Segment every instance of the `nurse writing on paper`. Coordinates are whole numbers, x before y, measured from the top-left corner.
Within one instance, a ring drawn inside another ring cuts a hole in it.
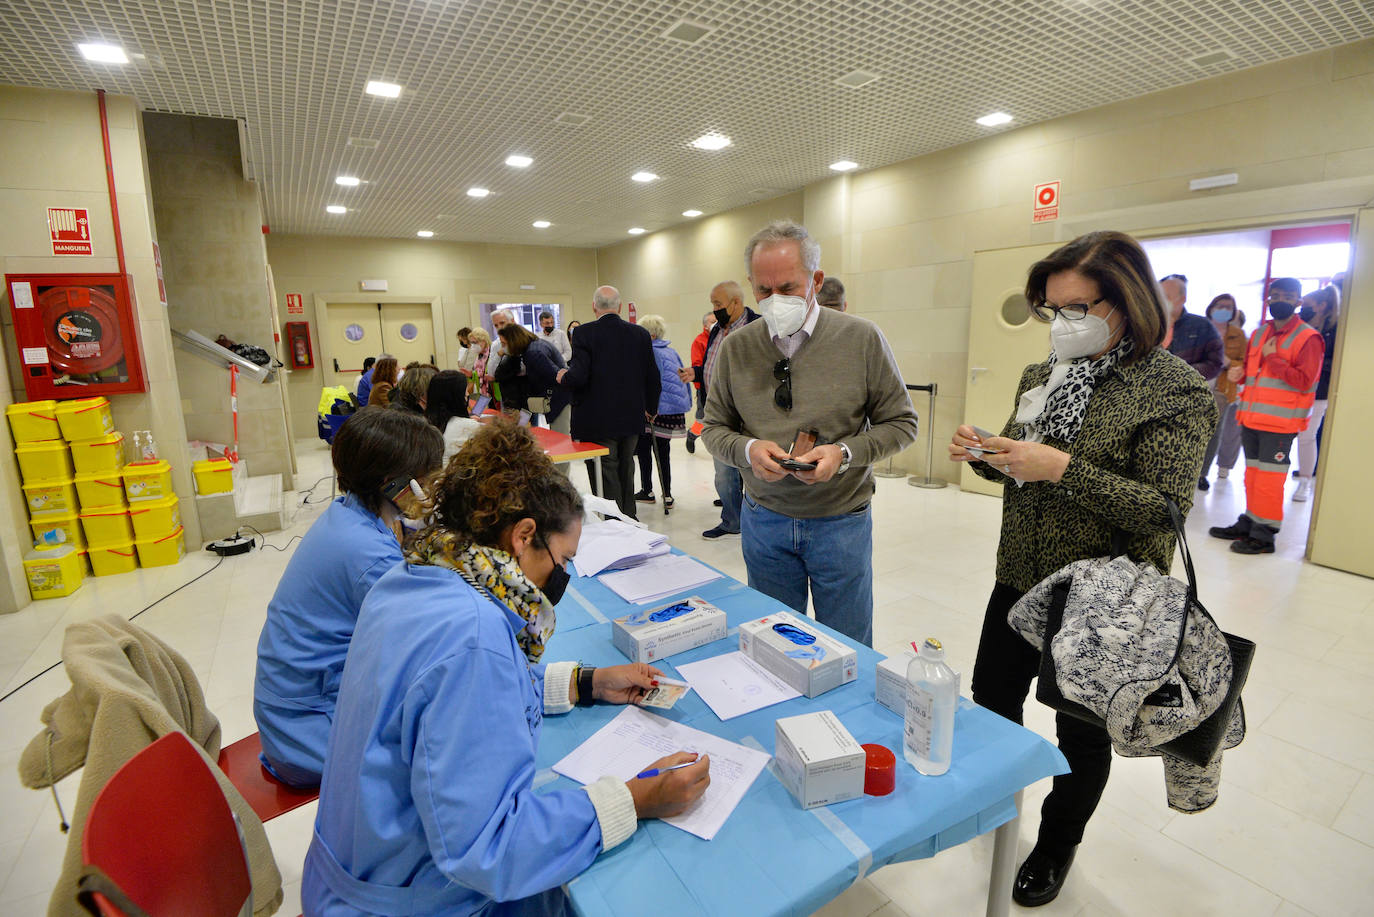
[[[636,831],[637,819],[679,814],[701,796],[709,783],[707,759],[643,780],[604,779],[588,787],[535,794],[532,786],[542,717],[596,701],[624,704],[638,700],[654,685],[658,670],[642,664],[592,669],[569,663],[541,664],[542,649],[554,630],[554,605],[563,592],[581,531],[582,500],[527,432],[501,419],[478,433],[454,456],[434,489],[437,521],[409,546],[404,562],[379,579],[363,604],[346,663],[325,766],[314,838],[305,862],[302,895],[306,915],[559,914],[566,910],[562,886]],[[661,769],[692,761],[695,756],[678,752],[650,765]]]

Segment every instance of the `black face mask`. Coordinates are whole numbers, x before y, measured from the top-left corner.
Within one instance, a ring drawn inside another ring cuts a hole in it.
[[[723,330],[728,328],[731,322],[731,318],[727,309],[722,308],[713,310],[713,315],[720,326]]]
[[[1308,305],[1304,305],[1299,312],[1301,319],[1305,322],[1310,322],[1315,318],[1316,312],[1315,307]]]
[[[541,590],[550,603],[555,606],[559,603],[567,588],[571,578],[564,566],[558,564],[554,558],[550,549],[546,543],[546,550],[553,564],[553,568],[545,584]]]
[[[1288,320],[1296,310],[1296,304],[1279,301],[1273,301],[1268,304],[1270,313],[1274,319],[1280,322]]]

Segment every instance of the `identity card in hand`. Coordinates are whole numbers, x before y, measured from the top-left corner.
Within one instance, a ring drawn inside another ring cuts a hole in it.
[[[637,702],[640,706],[664,709],[671,709],[676,703],[680,699],[691,690],[691,686],[686,682],[659,676],[657,686],[649,690],[644,697]]]

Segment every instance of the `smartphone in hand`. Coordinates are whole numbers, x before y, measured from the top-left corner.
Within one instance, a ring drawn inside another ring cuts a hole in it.
[[[786,469],[793,471],[808,471],[813,470],[818,466],[813,462],[803,462],[790,458],[781,458],[776,460],[777,464]]]

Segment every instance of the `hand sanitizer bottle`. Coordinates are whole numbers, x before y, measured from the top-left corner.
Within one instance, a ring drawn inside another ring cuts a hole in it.
[[[958,678],[945,662],[942,644],[936,638],[927,638],[907,667],[907,695],[905,719],[904,751],[905,759],[924,775],[935,776],[944,774],[950,767],[954,719],[958,698]]]

